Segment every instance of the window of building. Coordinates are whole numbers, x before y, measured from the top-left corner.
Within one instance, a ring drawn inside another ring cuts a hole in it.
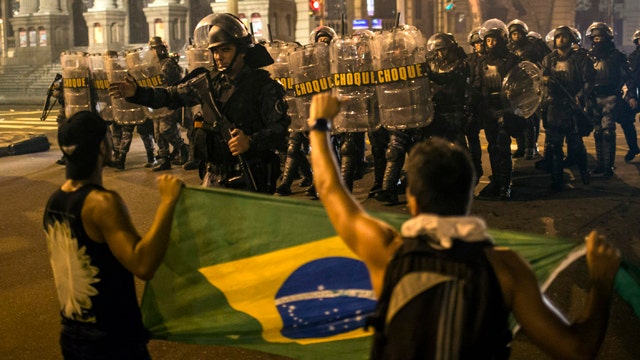
[[[32,47],[36,47],[37,45],[37,34],[36,29],[32,28],[30,28],[29,31],[29,46]]]
[[[93,36],[94,44],[104,44],[104,35],[103,28],[100,23],[94,23],[93,26]]]
[[[44,47],[46,47],[48,43],[47,42],[47,32],[45,28],[44,27],[40,27],[38,30],[39,46]]]
[[[160,19],[155,19],[154,22],[154,35],[152,36],[158,36],[163,38],[164,40],[165,36],[165,29],[164,22]]]

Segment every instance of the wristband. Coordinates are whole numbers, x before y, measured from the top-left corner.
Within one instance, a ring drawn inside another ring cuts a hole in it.
[[[315,122],[311,129],[312,130],[327,132],[331,131],[331,125],[330,121],[326,118],[317,118]]]

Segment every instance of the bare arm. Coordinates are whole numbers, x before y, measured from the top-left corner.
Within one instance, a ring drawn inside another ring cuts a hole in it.
[[[182,181],[170,175],[162,175],[157,178],[160,195],[160,202],[150,229],[143,237],[140,236],[134,226],[127,208],[122,199],[117,193],[108,191],[94,191],[86,198],[82,213],[82,219],[89,237],[98,242],[106,242],[117,259],[130,271],[136,276],[144,280],[150,280],[163,259],[167,249],[175,205],[183,185]]]
[[[620,260],[618,251],[607,243],[594,231],[587,238],[587,260],[591,281],[587,302],[576,320],[571,324],[541,293],[536,278],[526,261],[513,252],[496,250],[488,255],[500,282],[507,305],[511,307],[517,320],[533,343],[554,358],[571,359],[595,358],[605,335],[608,320],[610,300],[613,288],[613,282]]]
[[[401,241],[396,230],[389,225],[368,215],[344,186],[338,173],[336,161],[329,144],[329,135],[328,131],[310,130],[311,148],[311,161],[316,189],[331,221],[339,236],[344,240],[346,244],[366,265],[370,273],[373,288],[376,294],[380,294],[386,266]],[[309,124],[311,129],[318,118],[332,119],[339,111],[339,101],[328,94],[321,94],[313,97],[311,105]]]

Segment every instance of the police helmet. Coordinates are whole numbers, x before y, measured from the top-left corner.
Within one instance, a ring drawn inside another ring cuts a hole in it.
[[[533,31],[529,31],[526,35],[527,38],[532,39],[542,40],[542,37],[540,33]]]
[[[613,33],[613,29],[604,22],[593,22],[588,28],[585,33],[585,36],[591,39],[597,36],[604,37],[609,39],[613,39],[614,35]]]
[[[232,14],[224,13],[222,14],[213,14],[211,21],[210,19],[208,38],[208,48],[211,49],[227,44],[234,44],[242,51],[246,50],[247,47],[254,44],[254,39],[252,35],[241,20]]]
[[[458,45],[453,35],[448,33],[436,33],[429,38],[427,42],[427,51],[434,51],[452,47]]]
[[[518,19],[515,19],[510,22],[507,24],[508,33],[510,36],[513,32],[518,31],[522,33],[522,35],[527,35],[529,31],[528,27],[525,22],[522,21]]]
[[[193,39],[193,46],[197,48],[204,49],[208,48],[209,42],[209,32],[211,28],[212,24],[212,20],[216,18],[216,14],[209,14],[200,20],[196,25],[194,30]]]
[[[482,24],[479,32],[480,38],[484,41],[488,37],[493,36],[497,38],[501,39],[506,43],[508,40],[508,29],[506,25],[500,19],[494,18],[486,21]]]
[[[568,38],[571,44],[579,44],[580,41],[576,38],[575,31],[571,27],[567,26],[559,26],[550,32],[547,36],[547,42],[553,43],[553,48],[556,47],[555,43],[555,39],[560,35],[566,35]]]
[[[162,40],[162,38],[158,36],[155,36],[150,39],[148,44],[150,48],[163,47],[167,47],[166,43]]]
[[[640,29],[639,29],[635,31],[632,37],[634,44],[638,45],[638,43],[640,39]]]
[[[309,41],[310,43],[314,43],[318,42],[321,37],[329,37],[330,39],[331,40],[337,37],[337,34],[334,29],[328,26],[321,25],[321,26],[316,27],[310,34]]]
[[[467,41],[469,45],[474,45],[472,44],[478,43],[483,41],[480,37],[479,32],[480,34],[480,28],[475,28],[477,29],[474,29],[468,34]]]

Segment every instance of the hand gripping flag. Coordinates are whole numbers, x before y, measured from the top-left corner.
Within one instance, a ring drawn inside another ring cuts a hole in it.
[[[235,346],[288,356],[297,359],[322,359],[333,358],[368,359],[371,332],[364,329],[365,321],[375,308],[375,300],[366,268],[335,234],[322,206],[311,201],[286,199],[243,192],[186,187],[176,207],[168,252],[153,280],[146,284],[141,306],[145,325],[156,339],[202,344]],[[497,245],[510,246],[530,262],[539,280],[546,287],[560,271],[584,253],[584,248],[575,242],[541,236],[502,231],[490,231]],[[400,214],[373,213],[398,228],[409,217]]]

